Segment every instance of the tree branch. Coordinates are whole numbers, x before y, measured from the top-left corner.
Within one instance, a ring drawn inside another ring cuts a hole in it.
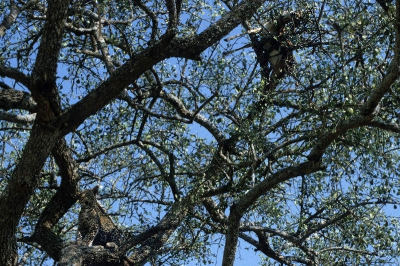
[[[26,110],[32,113],[36,112],[37,105],[29,93],[22,91],[11,89],[0,89],[0,109],[7,110],[5,111],[12,109],[17,109]]]
[[[164,39],[136,55],[131,59],[116,70],[110,77],[68,110],[56,124],[63,127],[64,134],[70,132],[82,123],[85,119],[99,110],[110,101],[118,96],[120,92],[137,79],[146,71],[150,69],[155,64],[170,57],[198,58],[199,54],[207,48],[218,41],[224,36],[240,24],[240,22],[250,17],[261,5],[264,1],[258,0],[256,1],[248,0],[243,2],[234,9],[204,31],[194,37],[169,41],[168,39]]]
[[[247,0],[243,1],[229,12],[224,15],[223,17],[199,34],[189,39],[185,38],[179,38],[172,41],[170,55],[172,57],[181,57],[191,59],[199,59],[200,53],[213,44],[220,40],[240,24],[251,17],[266,0]]]
[[[0,76],[4,76],[12,79],[28,88],[30,87],[30,77],[21,72],[17,69],[11,67],[7,67],[1,64],[0,65]]]
[[[68,6],[70,2],[69,0],[49,0],[46,15],[46,21],[43,28],[43,32],[37,55],[31,77],[31,82],[32,86],[29,87],[33,97],[38,105],[38,121],[49,121],[60,114],[61,110],[59,95],[56,85],[56,78],[59,55],[64,33],[65,21],[67,14]]]
[[[0,110],[0,120],[2,120],[14,123],[27,125],[29,124],[33,124],[34,120],[35,122],[36,114],[30,114],[24,115],[12,114],[5,112],[1,112]]]
[[[228,221],[228,227],[225,244],[224,253],[223,266],[233,266],[238,239],[240,223],[241,218],[245,212],[256,200],[278,184],[297,176],[310,174],[324,168],[317,162],[309,161],[293,167],[288,167],[267,177],[261,182],[255,186],[246,194],[239,199],[236,203],[231,206]]]
[[[78,188],[79,177],[77,171],[78,167],[65,140],[61,139],[55,146],[51,152],[54,157],[59,169],[59,173],[61,177],[61,182],[60,186],[47,205],[41,214],[36,226],[35,231],[30,240],[36,242],[57,262],[60,258],[63,242],[61,238],[55,234],[52,230],[57,223],[71,207],[76,202],[79,193]]]
[[[9,14],[5,15],[3,20],[0,25],[0,37],[3,37],[6,31],[11,28],[12,25],[15,21],[20,13],[26,9],[37,4],[38,0],[29,1],[24,5],[22,7],[18,7],[15,1],[11,0],[10,2],[9,9],[10,10]]]

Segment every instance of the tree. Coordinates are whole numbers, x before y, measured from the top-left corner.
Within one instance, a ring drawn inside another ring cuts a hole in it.
[[[32,264],[39,265],[49,259],[60,261],[65,243],[72,243],[73,252],[92,252],[96,249],[75,246],[79,191],[101,185],[100,200],[124,234],[124,241],[116,253],[129,265],[177,265],[195,259],[200,265],[211,263],[217,243],[222,243],[224,266],[233,265],[239,238],[246,242],[265,258],[264,265],[350,265],[395,263],[399,261],[399,222],[393,213],[399,201],[399,140],[400,96],[399,84],[400,58],[400,2],[326,1],[282,1],[278,3],[258,0],[175,1],[121,0],[77,1],[55,0],[1,1],[0,108],[1,126],[0,265]],[[100,256],[105,252],[100,250],[93,256]]]

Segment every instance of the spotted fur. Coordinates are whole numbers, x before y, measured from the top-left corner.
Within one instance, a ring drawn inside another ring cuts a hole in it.
[[[101,205],[97,202],[96,197],[98,190],[98,185],[92,189],[83,191],[79,197],[79,201],[81,205],[81,209],[78,220],[78,228],[77,241],[78,245],[89,246],[101,245],[106,247],[108,243],[115,243],[118,247],[121,243],[122,237],[121,233]]]

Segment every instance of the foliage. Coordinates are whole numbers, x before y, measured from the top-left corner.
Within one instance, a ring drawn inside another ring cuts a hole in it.
[[[224,250],[223,265],[233,265],[238,239],[245,241],[262,255],[262,265],[387,265],[399,263],[399,221],[396,211],[399,200],[400,96],[398,80],[400,68],[400,2],[386,2],[387,10],[374,1],[242,1],[232,0],[152,1],[146,0],[52,1],[28,0],[0,2],[0,75],[1,161],[0,192],[0,248],[5,252],[0,258],[0,264],[10,264],[17,249],[20,264],[42,265],[50,260],[60,260],[62,243],[75,240],[79,191],[98,185],[102,187],[100,200],[125,235],[126,242],[122,249],[134,265],[181,265],[195,260],[200,265],[215,263],[217,247]],[[266,47],[270,43],[279,44],[275,51],[282,57],[277,64],[271,62],[272,56]],[[281,29],[277,32],[268,31],[268,22]]]

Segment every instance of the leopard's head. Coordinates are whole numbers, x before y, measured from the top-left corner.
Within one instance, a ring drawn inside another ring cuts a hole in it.
[[[98,193],[99,188],[100,187],[96,186],[92,189],[86,190],[81,193],[79,197],[79,201],[82,209],[90,209],[94,207],[97,201],[96,200],[96,196]]]

